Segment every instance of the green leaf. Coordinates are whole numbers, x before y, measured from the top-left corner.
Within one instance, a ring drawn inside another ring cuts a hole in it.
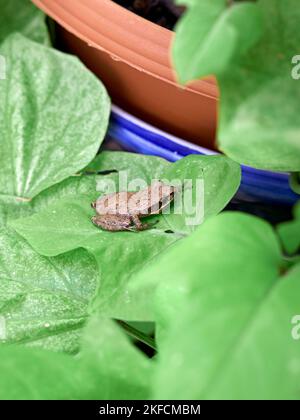
[[[9,37],[1,46],[0,53],[5,57],[7,64],[7,79],[0,81],[0,128],[2,145],[0,159],[0,194],[21,199],[34,197],[40,192],[72,175],[83,168],[93,159],[105,135],[108,122],[110,106],[107,94],[103,86],[76,58],[69,56],[30,41],[17,34]]]
[[[153,398],[170,399],[263,399],[299,398],[299,381],[300,377],[299,360],[300,352],[299,343],[292,338],[292,319],[299,312],[300,274],[300,264],[284,275],[282,271],[283,264],[278,241],[271,227],[260,219],[237,213],[224,213],[209,220],[192,235],[165,253],[157,263],[144,270],[138,281],[153,284],[153,279],[164,278],[157,291],[155,303],[158,324],[160,329],[158,337],[159,353],[157,370],[155,377]]]
[[[86,329],[83,341],[83,350],[77,359],[67,355],[53,353],[46,351],[34,349],[23,349],[16,347],[0,347],[0,400],[97,400],[112,399],[146,399],[149,395],[149,385],[151,376],[150,363],[141,353],[133,347],[120,329],[110,321],[95,318],[91,320]]]
[[[83,323],[87,315],[87,307],[95,292],[99,277],[95,260],[84,251],[80,250],[54,258],[48,258],[42,257],[32,250],[22,238],[9,230],[2,228],[0,232],[0,315],[5,317],[10,333],[6,340],[10,343],[22,343],[32,346],[40,346],[48,349],[72,352],[78,351],[78,341]],[[103,177],[95,175],[87,176],[83,175],[71,177],[45,190],[29,202],[22,202],[12,198],[8,200],[0,196],[0,225],[5,226],[8,220],[12,220],[29,215],[46,208],[57,200],[79,194],[86,194],[95,188],[98,180]],[[69,297],[64,296],[59,289],[64,287],[65,278],[71,278],[70,286],[75,286],[75,292],[80,294],[90,288],[89,295],[80,297],[70,293]],[[4,303],[14,304],[14,299],[22,298],[19,305],[8,308]],[[36,267],[41,267],[37,272],[32,272],[32,265],[28,266],[28,259]],[[41,279],[41,286],[38,290],[34,282],[36,277]],[[35,308],[35,302],[42,313],[37,313],[37,317],[33,316]],[[32,315],[32,321],[24,323],[19,321]],[[50,326],[49,319],[50,315],[54,317]],[[45,337],[45,332],[50,335]],[[61,311],[57,310],[60,305]],[[70,309],[69,314],[66,308]],[[60,319],[63,313],[64,318]],[[109,176],[113,178],[113,174]]]
[[[248,272],[242,274],[250,278],[253,276],[268,275],[267,271],[262,272],[260,261],[264,263],[265,254],[269,251],[273,261],[281,261],[280,250],[271,228],[264,222],[249,216],[238,214],[224,213],[217,218],[213,218],[208,221],[189,237],[179,243],[163,255],[154,263],[150,264],[136,276],[131,286],[134,290],[145,289],[149,294],[148,305],[153,307],[153,303],[159,307],[159,325],[161,329],[165,329],[181,310],[182,298],[186,299],[202,279],[211,276],[212,281],[223,275],[225,269],[233,271],[232,264],[244,265],[249,254],[249,261],[256,259],[257,263],[247,265]],[[231,281],[236,281],[241,274],[241,270],[237,270]],[[158,294],[155,302],[153,302],[153,291]],[[228,242],[228,248],[225,253],[223,249]],[[219,227],[219,234],[215,233]],[[154,290],[159,286],[158,291]],[[163,283],[160,279],[164,279]]]
[[[14,220],[22,217],[26,217],[30,215],[46,208],[63,198],[71,197],[83,194],[88,194],[95,189],[97,185],[104,178],[95,174],[88,175],[82,174],[67,178],[67,179],[45,190],[29,201],[27,200],[21,200],[15,197],[1,196],[0,194],[0,226],[6,225],[9,220]],[[118,178],[112,174],[106,177],[113,180]]]
[[[269,170],[298,172],[300,167],[299,120],[297,110],[299,99],[299,91],[295,74],[299,66],[296,57],[300,40],[298,25],[300,14],[297,0],[258,0],[255,4],[248,2],[237,4],[225,9],[225,0],[196,2],[186,0],[181,2],[190,7],[179,23],[173,51],[175,67],[182,83],[209,74],[217,75],[221,93],[221,100],[218,136],[219,148],[232,158],[240,163],[258,168]]]
[[[190,7],[189,8],[176,27],[176,35],[173,47],[173,54],[174,64],[181,82],[186,83],[192,80],[213,74],[220,74],[225,70],[232,59],[243,54],[251,47],[255,44],[260,37],[262,32],[262,22],[259,8],[256,4],[245,2],[241,4],[236,4],[228,8],[226,0],[204,0],[196,2],[184,1],[179,2]]]
[[[238,190],[241,179],[241,171],[240,166],[233,161],[222,156],[211,156],[201,157],[198,155],[190,155],[176,162],[164,171],[163,175],[167,180],[178,179],[187,185],[184,192],[188,202],[190,190],[188,182],[189,179],[199,181],[198,188],[194,186],[192,192],[192,206],[196,210],[190,211],[189,218],[195,217],[198,208],[199,214],[202,205],[204,210],[203,221],[221,212]],[[169,228],[186,233],[190,233],[196,229],[197,225],[187,225],[187,212],[184,212],[184,217],[181,215],[172,214],[165,216]],[[201,181],[203,181],[203,192],[201,189]]]
[[[0,8],[1,12],[0,19],[0,44],[9,35],[14,32],[20,32],[25,36],[37,42],[48,45],[49,43],[49,37],[47,27],[45,21],[45,15],[32,4],[30,0],[0,0]]]
[[[282,223],[277,227],[277,231],[284,247],[284,248],[288,254],[294,254],[300,251],[300,202],[294,207],[294,220]]]
[[[219,302],[221,308],[210,313],[197,312],[203,303],[202,299],[194,297],[189,302],[189,309],[182,309],[181,318],[161,347],[161,354],[155,386],[154,397],[166,398],[211,399],[245,399],[256,400],[299,399],[299,342],[292,338],[292,320],[299,311],[299,288],[300,266],[292,272],[271,291],[271,287],[265,290],[267,297],[251,302],[251,298],[239,295],[241,305],[251,305],[254,313],[245,318],[241,307],[230,310]],[[236,294],[231,286],[230,291],[234,303]],[[180,375],[181,382],[175,382],[176,375]]]
[[[125,334],[113,321],[107,320],[99,316],[93,316],[86,327],[83,335],[81,359],[90,371],[91,376],[95,376],[94,369],[98,370],[98,376],[95,381],[95,388],[100,385],[102,399],[147,399],[150,395],[150,385],[152,381],[152,363],[147,357],[134,347],[129,339]]]
[[[88,304],[95,294],[98,280],[98,272],[95,260],[82,249],[53,258],[45,257],[38,254],[18,235],[13,231],[3,227],[0,231],[0,319],[5,325],[5,334],[0,335],[0,343],[13,344],[18,342],[27,346],[41,347],[51,350],[73,353],[78,352],[79,340],[82,327],[86,321]]]
[[[86,171],[89,173],[95,173],[111,175],[115,174],[115,181],[116,183],[120,173],[127,177],[129,181],[134,180],[141,179],[150,184],[152,179],[159,178],[163,172],[172,165],[167,161],[159,157],[123,152],[102,152],[87,166]]]
[[[126,232],[119,232],[113,233],[100,230],[91,223],[90,219],[94,212],[90,204],[99,194],[94,186],[88,195],[84,195],[62,199],[54,205],[28,218],[15,220],[10,223],[33,247],[38,252],[47,256],[53,256],[82,247],[94,255],[98,263],[101,276],[101,282],[93,308],[100,308],[102,312],[115,318],[133,320],[151,320],[151,316],[145,310],[145,303],[139,298],[132,300],[128,290],[128,284],[132,276],[146,264],[171,245],[194,230],[196,226],[186,226],[187,214],[176,215],[172,214],[161,215],[156,218],[159,222],[156,228],[138,233]],[[193,195],[193,199],[198,198],[197,205],[200,210],[204,204],[204,217],[209,217],[221,211],[237,190],[240,180],[240,169],[238,165],[226,158],[221,156],[214,157],[190,156],[174,164],[170,164],[154,157],[142,157],[125,153],[107,152],[100,158],[98,170],[122,170],[124,177],[127,173],[129,182],[139,178],[143,179],[149,184],[153,176],[159,179],[182,180],[190,179],[204,181],[205,197]],[[156,168],[151,177],[151,165]],[[104,185],[108,175],[103,175]],[[139,166],[135,165],[138,158]],[[101,182],[97,184],[98,188]]]
[[[266,30],[260,42],[253,48],[240,61],[232,63],[224,74],[218,78],[221,91],[221,108],[218,138],[220,148],[229,156],[238,162],[258,168],[282,171],[299,171],[300,167],[299,117],[298,108],[300,97],[297,81],[293,79],[291,74],[292,68],[291,59],[298,52],[300,39],[299,30],[300,8],[297,0],[259,0],[257,4],[262,11]]]

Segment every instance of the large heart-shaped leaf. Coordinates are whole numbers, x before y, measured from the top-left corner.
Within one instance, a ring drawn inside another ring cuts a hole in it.
[[[20,32],[25,36],[37,42],[44,44],[49,44],[49,36],[45,21],[45,15],[33,5],[30,0],[0,0],[0,8],[1,12],[0,17],[0,44],[9,35],[14,32]]]
[[[54,205],[28,218],[16,220],[10,223],[18,232],[28,240],[35,250],[46,256],[53,256],[82,247],[86,249],[94,255],[98,263],[101,276],[101,284],[94,305],[110,316],[134,320],[148,320],[149,315],[145,312],[143,300],[138,299],[132,301],[128,291],[128,283],[133,274],[168,247],[191,232],[197,226],[185,226],[186,214],[177,215],[171,214],[166,214],[157,218],[159,222],[155,228],[140,233],[124,232],[113,233],[102,231],[93,226],[90,219],[93,214],[90,204],[99,194],[94,188],[86,195],[66,198]],[[129,181],[139,178],[144,179],[148,184],[151,180],[151,173],[149,169],[156,161],[156,169],[153,175],[160,179],[199,180],[204,181],[204,187],[205,193],[196,204],[200,207],[204,205],[204,217],[208,217],[221,211],[237,190],[240,179],[240,169],[238,165],[226,158],[221,156],[213,157],[190,156],[174,164],[167,163],[158,158],[150,157],[141,158],[131,154],[112,152],[103,154],[98,169],[108,171],[124,169]],[[139,166],[134,165],[138,158]],[[107,178],[104,174],[103,181]]]
[[[9,343],[22,343],[32,346],[40,346],[48,349],[68,351],[73,353],[78,350],[78,338],[87,315],[87,306],[94,294],[99,279],[99,275],[94,259],[81,249],[77,251],[53,258],[40,257],[21,237],[5,227],[7,220],[12,220],[27,216],[43,209],[47,208],[57,200],[79,194],[86,194],[96,188],[97,182],[104,177],[96,175],[84,175],[71,177],[45,190],[29,202],[24,202],[11,198],[8,202],[7,197],[0,197],[0,222],[3,227],[0,231],[0,296],[0,315],[7,325],[9,333],[5,340]],[[63,290],[69,278],[71,291]],[[114,174],[110,174],[109,178],[114,179]],[[79,293],[87,296],[75,296]],[[37,307],[40,312],[35,312]],[[90,291],[87,295],[88,287]]]
[[[1,46],[0,53],[6,58],[7,78],[0,81],[0,129],[1,143],[0,166],[0,194],[21,199],[30,199],[45,189],[76,173],[90,162],[97,152],[106,132],[110,107],[109,99],[103,85],[76,59],[28,40],[18,34],[9,37]]]
[[[241,4],[236,4],[231,7],[227,7],[227,0],[204,0],[198,1],[178,0],[178,4],[186,4],[189,8],[176,27],[176,35],[173,47],[173,55],[174,63],[180,82],[185,83],[195,79],[213,74],[219,74],[225,70],[227,66],[233,58],[242,54],[255,44],[261,35],[262,29],[262,24],[260,11],[256,4],[245,2]]]
[[[85,331],[82,351],[77,360],[70,356],[37,349],[23,349],[11,346],[7,347],[0,346],[0,400],[95,400],[122,399],[146,399],[149,395],[149,387],[151,375],[149,360],[131,345],[129,341],[113,322],[96,318],[91,320]]]
[[[79,250],[53,258],[45,257],[38,254],[18,235],[13,231],[3,227],[0,231],[0,316],[1,322],[5,324],[5,333],[0,336],[0,343],[20,343],[32,346],[74,353],[78,351],[78,343],[82,327],[86,321],[88,305],[95,293],[98,282],[98,270],[94,259],[84,250]]]
[[[299,398],[299,362],[300,352],[299,343],[292,339],[292,319],[299,312],[300,266],[296,266],[286,274],[278,241],[271,227],[263,221],[243,214],[224,213],[207,222],[192,235],[165,253],[159,261],[145,269],[137,281],[154,285],[156,278],[164,278],[157,290],[155,301],[157,320],[160,330],[158,336],[159,354],[153,398],[171,399]]]
[[[88,174],[82,173],[82,174],[70,177],[63,181],[45,190],[29,201],[27,200],[20,200],[15,197],[9,197],[0,195],[0,225],[5,226],[9,220],[13,220],[33,214],[46,208],[63,198],[71,197],[83,194],[88,194],[96,189],[97,185],[104,179],[109,179],[117,181],[118,177],[118,174],[110,174],[104,177],[96,174]]]

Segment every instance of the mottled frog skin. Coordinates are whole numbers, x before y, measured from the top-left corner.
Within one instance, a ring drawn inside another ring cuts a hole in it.
[[[96,202],[92,203],[92,207],[96,210],[97,215],[91,219],[93,223],[104,230],[111,231],[141,231],[151,228],[154,224],[143,224],[140,219],[151,215],[160,214],[164,208],[172,202],[176,191],[175,187],[167,185],[159,181],[152,184],[145,189],[135,193],[131,192],[122,192],[110,194],[100,198]]]
[[[132,228],[132,224],[131,219],[129,216],[123,215],[112,215],[109,214],[105,215],[99,215],[95,216],[92,218],[92,222],[97,226],[104,230],[111,231],[120,231],[131,230]]]

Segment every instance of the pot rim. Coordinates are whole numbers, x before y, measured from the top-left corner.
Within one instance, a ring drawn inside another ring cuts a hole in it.
[[[214,78],[198,80],[186,86],[179,85],[176,81],[176,75],[170,64],[170,44],[174,36],[174,32],[133,13],[122,6],[110,0],[85,0],[83,5],[82,0],[66,0],[62,3],[56,0],[32,0],[33,3],[68,31],[89,45],[110,55],[112,59],[122,62],[153,77],[184,90],[200,94],[213,99],[218,99],[218,89]],[[75,1],[85,9],[86,17],[83,21],[83,14],[77,16],[74,7]],[[107,38],[107,31],[113,36]],[[139,42],[141,38],[143,42]]]

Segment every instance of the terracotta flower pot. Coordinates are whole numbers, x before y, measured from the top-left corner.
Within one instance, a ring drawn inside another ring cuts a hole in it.
[[[170,53],[170,47],[174,33],[142,18],[109,0],[33,0],[34,3],[59,24],[58,35],[63,46],[69,51],[79,56],[82,60],[93,72],[98,75],[107,87],[114,102],[135,115],[160,128],[204,146],[213,148],[215,137],[218,90],[214,79],[210,78],[193,83],[185,88],[178,85],[171,66]]]

